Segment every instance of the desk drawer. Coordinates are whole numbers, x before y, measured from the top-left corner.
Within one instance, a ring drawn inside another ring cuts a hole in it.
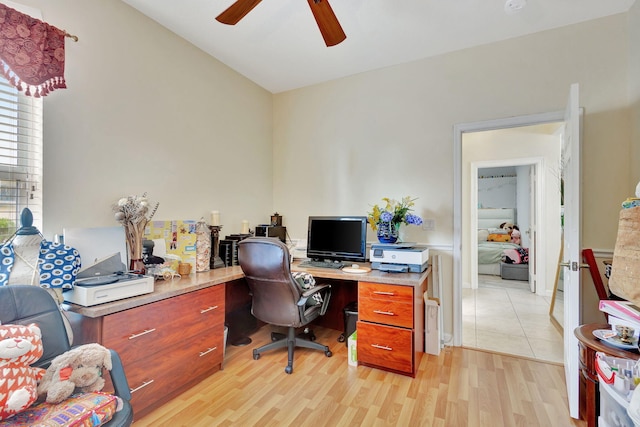
[[[150,357],[142,357],[124,364],[129,385],[132,390],[132,404],[135,411],[139,412],[151,404],[156,405],[164,399],[167,394],[193,381],[198,378],[203,379],[208,375],[218,370],[223,360],[223,332],[221,325],[219,333],[199,336],[186,340],[179,345],[168,348],[163,352],[159,352]]]
[[[359,297],[391,302],[413,304],[413,287],[409,286],[395,285],[366,282],[359,282],[358,289]]]
[[[360,320],[409,328],[413,328],[413,323],[414,319],[413,312],[413,305],[402,302],[394,301],[389,301],[378,299],[364,298],[360,297],[358,301],[358,317]]]
[[[205,333],[209,334],[211,328],[222,332],[225,314],[224,309],[224,286],[216,286],[209,288],[106,316],[103,325],[103,346],[117,350],[122,359],[126,362],[158,352],[173,348],[173,344],[190,337]]]
[[[358,362],[386,369],[412,374],[413,372],[413,336],[412,331],[391,326],[380,325],[376,325],[365,322],[357,321],[357,328],[358,333],[357,342],[357,352]]]

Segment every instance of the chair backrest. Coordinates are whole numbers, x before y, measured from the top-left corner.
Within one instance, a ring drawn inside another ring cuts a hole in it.
[[[10,285],[0,287],[0,324],[15,324],[26,325],[32,323],[37,324],[41,330],[44,354],[33,366],[44,367],[48,366],[52,359],[70,349],[68,338],[60,309],[51,295],[44,289],[37,286],[25,285]]]
[[[239,242],[238,261],[245,275],[246,280],[252,294],[252,314],[261,321],[280,326],[302,326],[302,321],[297,303],[302,294],[301,289],[292,277],[290,269],[290,258],[287,246],[278,239],[265,237],[252,237]]]

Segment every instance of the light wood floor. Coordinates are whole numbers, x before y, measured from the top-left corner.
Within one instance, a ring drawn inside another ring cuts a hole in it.
[[[243,347],[228,347],[224,370],[213,375],[159,409],[134,423],[134,427],[155,426],[431,426],[546,426],[587,426],[584,422],[571,419],[568,412],[564,372],[562,365],[456,347],[445,348],[439,356],[424,354],[415,379],[370,368],[348,366],[346,344],[337,342],[338,331],[316,328],[317,341],[329,345],[334,355],[328,359],[322,352],[297,348],[293,374],[285,375],[286,351],[280,350],[264,353],[258,361],[252,359],[252,349],[270,341],[270,326],[265,326],[252,336],[253,343]]]

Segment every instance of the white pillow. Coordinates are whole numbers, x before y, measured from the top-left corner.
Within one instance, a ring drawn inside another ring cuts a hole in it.
[[[489,234],[508,234],[507,230],[506,229],[498,228],[488,228]]]
[[[488,235],[490,234],[488,229],[478,229],[478,242],[487,241]]]

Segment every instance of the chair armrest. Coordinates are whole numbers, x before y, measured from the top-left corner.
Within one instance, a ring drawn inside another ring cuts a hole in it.
[[[331,297],[331,284],[321,284],[313,287],[303,292],[302,296],[298,302],[297,302],[302,318],[305,318],[304,312],[304,308],[308,299],[315,294],[322,291],[322,305],[319,311],[319,315],[324,315],[328,309],[329,301]]]
[[[300,299],[298,300],[297,305],[301,307],[305,305],[308,299],[313,295],[321,291],[331,287],[331,285],[329,284],[320,284],[308,289],[303,289],[303,291]]]
[[[130,401],[131,399],[131,393],[121,360],[118,354],[115,350],[111,349],[110,350],[112,362],[112,368],[110,372],[111,381],[114,387],[115,394],[125,400]]]

